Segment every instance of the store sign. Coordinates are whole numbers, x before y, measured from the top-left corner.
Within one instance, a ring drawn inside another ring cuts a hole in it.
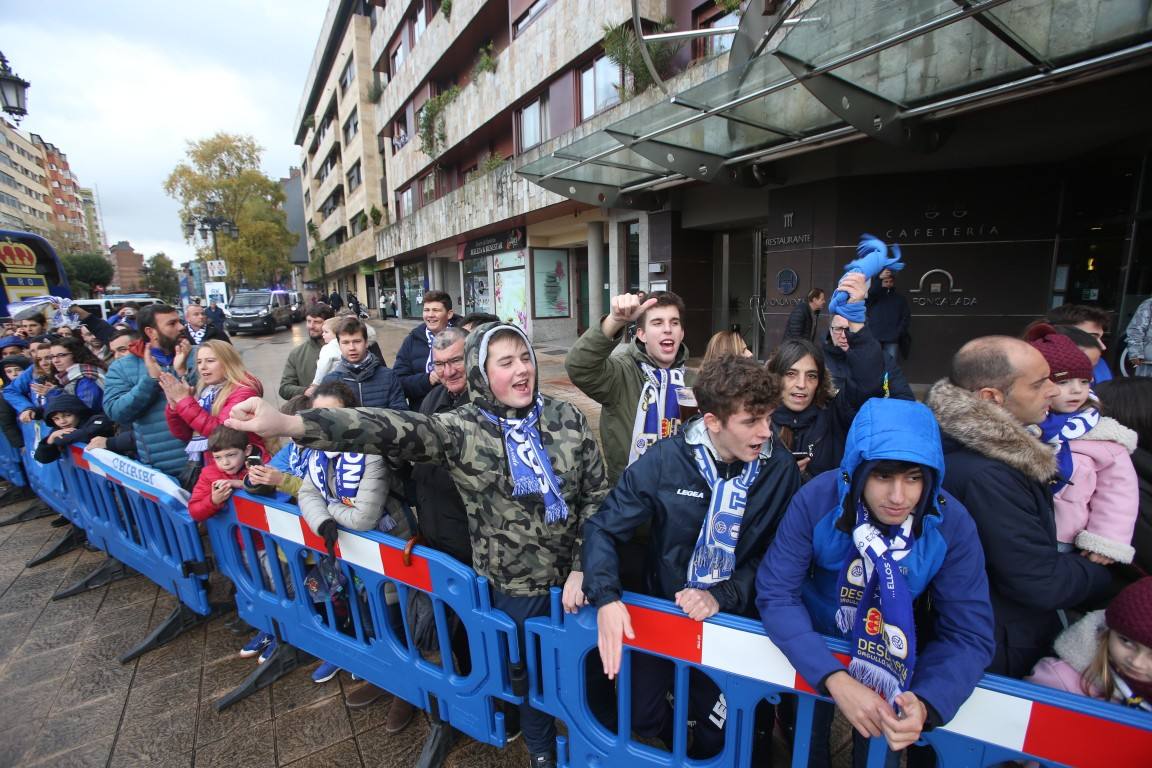
[[[468,259],[481,257],[501,252],[521,250],[525,247],[525,239],[524,230],[520,228],[515,228],[506,232],[491,236],[469,241],[463,252],[463,258]]]
[[[977,298],[958,286],[956,280],[950,271],[940,268],[931,268],[922,274],[917,287],[907,290],[912,305],[918,307],[973,307],[978,305]]]

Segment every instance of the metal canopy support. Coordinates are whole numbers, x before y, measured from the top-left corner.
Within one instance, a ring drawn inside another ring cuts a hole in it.
[[[645,158],[669,170],[697,180],[708,182],[724,180],[724,160],[723,156],[658,141],[641,141],[630,145],[630,149]],[[634,141],[634,137],[630,137],[607,128],[606,132],[620,141]]]
[[[548,190],[567,198],[598,207],[617,207],[646,210],[654,210],[661,207],[663,196],[651,191],[623,192],[619,187],[574,180],[542,177],[534,182]]]

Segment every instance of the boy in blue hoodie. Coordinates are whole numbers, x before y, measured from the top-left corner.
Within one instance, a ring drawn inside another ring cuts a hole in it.
[[[859,411],[849,432],[841,467],[817,476],[794,497],[756,576],[757,606],[767,634],[811,686],[831,698],[859,734],[853,759],[861,766],[866,754],[861,737],[885,737],[891,751],[888,763],[899,765],[899,752],[916,741],[924,729],[947,723],[975,688],[994,653],[993,622],[983,555],[974,523],[962,504],[942,489],[944,466],[939,429],[930,409],[916,402],[872,398]],[[828,735],[833,709],[817,704],[810,765],[829,765]],[[932,599],[932,627],[915,626],[912,602],[926,592]],[[848,638],[852,649],[847,670],[829,650],[822,634]],[[926,630],[918,645],[916,630]]]

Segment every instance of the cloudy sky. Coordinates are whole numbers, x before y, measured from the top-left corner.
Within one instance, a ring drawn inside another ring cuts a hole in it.
[[[177,264],[193,257],[193,248],[183,240],[177,205],[162,189],[163,180],[183,158],[187,142],[222,131],[252,135],[264,149],[263,168],[273,178],[284,177],[300,160],[292,125],[327,6],[326,0],[203,0],[181,3],[150,0],[77,0],[61,3],[0,0],[0,47],[14,71],[29,82],[28,112],[19,128],[37,133],[64,151],[81,185],[98,188],[109,243],[127,239],[145,257],[164,250]]]

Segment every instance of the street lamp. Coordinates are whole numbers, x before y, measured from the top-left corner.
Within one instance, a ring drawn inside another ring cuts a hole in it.
[[[206,242],[211,237],[215,259],[219,261],[219,254],[217,238],[217,232],[225,234],[235,240],[239,235],[239,228],[233,220],[221,215],[217,215],[218,202],[214,200],[208,200],[204,205],[204,212],[200,214],[189,214],[184,222],[185,233],[189,240],[193,239],[198,229],[202,239]]]
[[[26,105],[26,92],[31,84],[17,75],[11,69],[5,56],[0,51],[0,101],[3,111],[11,115],[17,124],[27,114]]]

